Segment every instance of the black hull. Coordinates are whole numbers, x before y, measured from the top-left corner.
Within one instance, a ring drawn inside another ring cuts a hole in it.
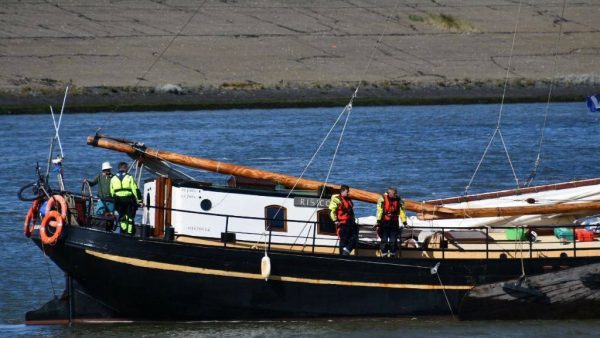
[[[53,299],[45,304],[37,310],[28,311],[25,316],[26,323],[31,324],[65,324],[71,322],[75,322],[79,320],[86,321],[86,319],[101,320],[106,321],[113,320],[118,317],[114,311],[91,296],[75,281],[69,277],[67,277],[65,290],[61,296]]]
[[[447,315],[456,312],[463,297],[472,286],[512,279],[521,275],[521,260],[462,260],[390,259],[317,255],[273,251],[269,253],[272,269],[269,281],[260,278],[260,263],[265,252],[259,251],[187,244],[150,239],[146,240],[81,227],[69,227],[61,240],[54,246],[44,248],[47,255],[75,281],[78,289],[94,298],[105,310],[102,316],[140,320],[189,320],[244,319],[355,316]],[[600,261],[600,257],[581,257],[583,258],[525,259],[527,274],[539,274],[551,267],[579,266]],[[430,270],[438,261],[440,281]],[[72,319],[80,319],[91,314],[71,313]],[[36,244],[41,245],[38,238],[34,237]]]

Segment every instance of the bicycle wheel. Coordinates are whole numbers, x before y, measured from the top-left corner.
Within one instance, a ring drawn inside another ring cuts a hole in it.
[[[81,191],[81,196],[87,200],[87,215],[92,215],[92,214],[94,210],[94,201],[92,189],[88,182],[85,179],[82,184]]]
[[[18,195],[19,200],[24,201],[32,201],[37,199],[42,196],[41,195],[42,192],[40,191],[38,182],[34,182],[24,186],[19,190]]]

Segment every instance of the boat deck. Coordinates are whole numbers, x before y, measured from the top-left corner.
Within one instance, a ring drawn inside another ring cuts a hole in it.
[[[553,235],[539,235],[533,243],[526,240],[520,241],[506,240],[505,232],[489,232],[486,239],[480,239],[466,238],[458,240],[449,235],[442,236],[442,232],[435,232],[429,239],[427,243],[419,243],[417,247],[402,247],[399,253],[400,258],[447,259],[506,259],[596,256],[600,255],[600,241],[596,238],[592,241],[568,241],[560,239]],[[225,243],[218,239],[201,238],[186,236],[176,236],[176,241],[184,243],[217,246],[225,246],[234,248],[264,250],[266,245],[272,250],[336,255],[339,248],[332,246],[317,246],[297,244],[277,244],[273,243],[240,241]],[[372,257],[379,256],[378,243],[375,239],[369,238],[366,242],[361,239],[361,244],[358,249],[353,252],[353,256],[361,256]],[[405,245],[410,245],[416,241],[405,241]],[[475,231],[463,231],[470,233],[475,233]]]
[[[428,227],[405,227],[401,233],[401,248],[398,257],[403,258],[434,259],[488,259],[555,258],[600,256],[600,240],[594,236],[588,241],[574,241],[554,236],[554,226],[542,226],[522,227],[467,228],[453,227],[434,228]],[[184,233],[175,233],[175,240],[182,243],[255,250],[273,250],[285,252],[310,253],[330,255],[338,255],[338,243],[335,235],[315,234],[318,221],[313,221],[312,231],[297,242],[290,243],[290,238],[297,239],[301,236],[270,230],[265,231],[259,222],[260,228],[254,229],[259,232],[236,232],[225,226],[219,237],[197,237]],[[360,225],[358,247],[353,251],[352,256],[371,257],[380,256],[379,247],[379,240],[371,225]],[[522,235],[531,230],[539,234],[532,242],[521,236],[519,240],[508,240],[507,233],[518,232]],[[77,207],[73,207],[70,221],[72,225],[94,226],[87,222],[78,222],[79,216]],[[212,217],[243,219],[265,222],[266,218],[211,214]],[[560,227],[565,229],[566,235],[576,238],[576,232],[581,226],[570,225]],[[188,212],[194,214],[208,214],[204,212]],[[80,199],[79,203],[85,205],[85,200]],[[153,231],[155,237],[163,237]],[[301,222],[287,219],[288,222]]]

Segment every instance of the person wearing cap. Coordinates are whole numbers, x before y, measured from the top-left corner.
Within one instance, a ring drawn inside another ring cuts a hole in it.
[[[98,195],[99,199],[95,206],[95,211],[94,211],[96,215],[102,215],[106,213],[112,213],[114,210],[114,204],[111,197],[110,190],[110,182],[113,176],[111,171],[112,167],[110,162],[103,162],[102,165],[101,172],[93,180],[83,179],[91,186],[98,185]]]
[[[110,182],[110,193],[115,201],[115,209],[119,214],[119,224],[121,229],[121,233],[125,233],[131,235],[135,234],[134,220],[138,204],[139,205],[143,206],[141,195],[134,177],[128,174],[128,165],[124,162],[119,162],[118,171],[117,175],[113,176]]]
[[[377,224],[375,228],[381,240],[380,248],[382,257],[389,257],[397,255],[398,247],[397,240],[401,229],[400,226],[400,221],[405,227],[407,224],[407,220],[404,203],[400,197],[398,196],[396,187],[393,186],[388,188],[386,192],[380,197],[377,203],[377,212],[376,216],[377,220]]]

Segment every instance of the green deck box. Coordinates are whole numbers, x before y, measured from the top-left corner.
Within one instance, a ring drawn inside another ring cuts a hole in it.
[[[517,241],[521,241],[526,240],[527,229],[523,227],[516,227],[512,228],[509,228],[505,230],[506,239],[508,240]]]
[[[573,229],[562,227],[556,227],[558,228],[554,228],[554,234],[557,238],[566,240],[567,241],[573,241],[574,239]]]

